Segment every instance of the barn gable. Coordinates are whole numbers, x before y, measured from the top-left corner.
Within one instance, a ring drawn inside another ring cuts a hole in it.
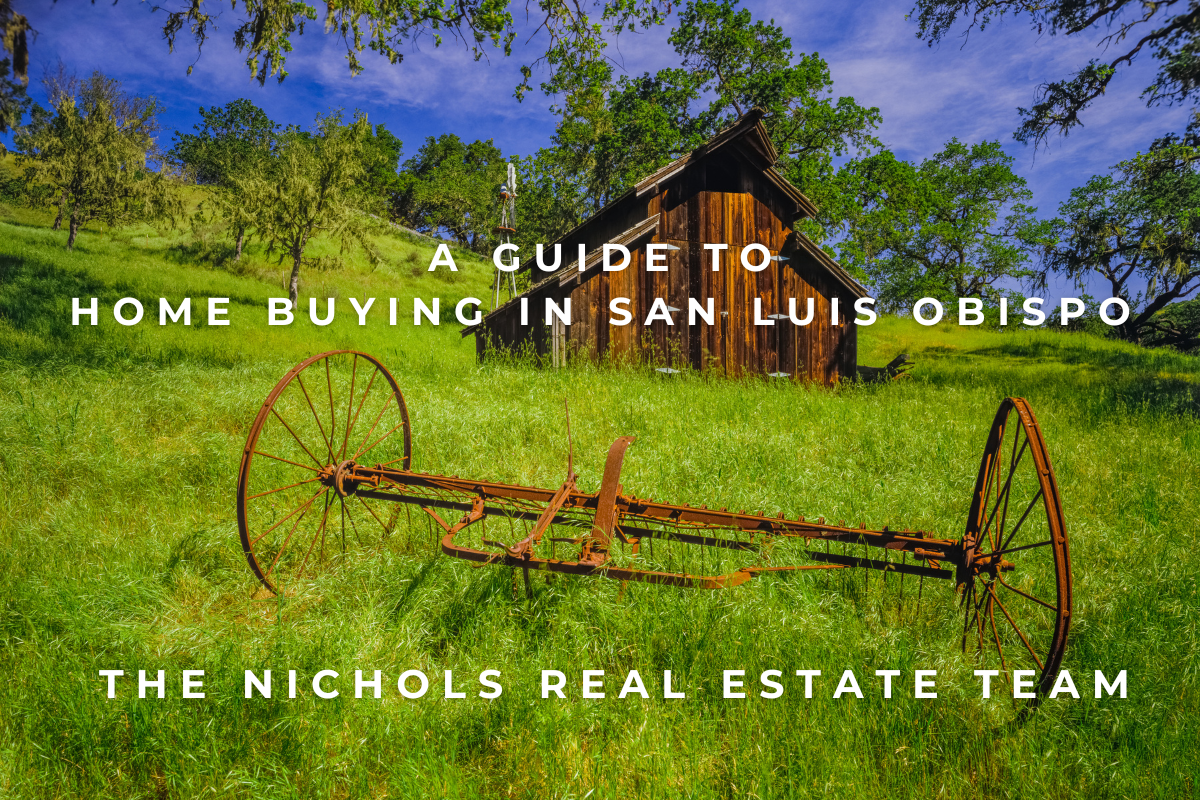
[[[487,315],[480,325],[472,327],[481,359],[488,343],[507,350],[530,346],[554,365],[578,357],[650,362],[667,369],[692,368],[734,376],[749,374],[785,374],[793,379],[831,383],[855,374],[856,330],[846,317],[856,299],[866,295],[865,289],[812,242],[791,227],[796,218],[815,215],[815,206],[773,168],[777,155],[756,108],[692,152],[648,176],[555,243],[562,245],[563,262],[558,271],[537,279],[532,288]],[[631,262],[623,271],[603,272],[600,263],[603,243],[622,243],[631,250]],[[754,242],[765,246],[777,259],[759,273],[744,269],[740,262],[742,249]],[[644,245],[650,242],[672,245],[665,271],[646,271]],[[561,306],[570,298],[572,325],[542,324],[546,298]],[[794,298],[798,317],[804,318],[810,297],[815,311],[811,323],[801,326],[777,317],[771,325],[755,325],[756,308],[760,320],[787,313]],[[693,297],[703,306],[713,300],[715,322],[688,325],[688,301]],[[631,324],[610,325],[610,301],[626,297]],[[661,320],[642,325],[658,300],[672,311],[673,325]],[[726,244],[716,272],[704,243]],[[575,258],[581,243],[587,255],[582,272]],[[530,325],[519,324],[523,299]],[[832,298],[840,300],[836,322],[832,320]],[[527,253],[524,268],[536,271]]]

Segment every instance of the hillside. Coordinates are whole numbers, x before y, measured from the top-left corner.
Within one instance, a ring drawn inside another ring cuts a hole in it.
[[[403,235],[380,234],[385,263],[374,270],[352,252],[342,268],[303,274],[300,299],[337,297],[339,318],[331,325],[266,326],[266,298],[283,295],[283,271],[255,244],[235,267],[210,256],[218,249],[183,230],[84,231],[71,254],[43,212],[3,206],[0,222],[0,608],[0,792],[13,796],[197,796],[205,786],[227,797],[549,797],[551,787],[574,786],[574,796],[1188,797],[1200,768],[1193,723],[1200,708],[1200,558],[1192,544],[1200,506],[1200,358],[1138,348],[1080,333],[966,330],[887,318],[860,332],[860,362],[879,366],[904,351],[917,361],[911,381],[823,390],[757,380],[719,381],[592,364],[551,372],[520,363],[479,364],[451,313],[459,297],[489,297],[490,263],[463,255],[457,273],[427,271],[432,245]],[[1063,495],[1075,573],[1075,619],[1065,666],[1076,674],[1084,699],[1053,701],[1019,725],[1010,702],[979,699],[971,659],[959,653],[960,616],[952,588],[926,586],[921,606],[899,601],[894,583],[859,585],[840,575],[763,577],[737,589],[707,593],[587,578],[538,582],[533,599],[515,598],[509,570],[475,569],[441,555],[424,521],[402,523],[393,547],[325,575],[304,596],[272,598],[259,591],[239,547],[234,499],[238,462],[251,421],[274,383],[306,355],[339,347],[372,352],[396,375],[412,415],[414,469],[554,487],[567,467],[563,398],[569,403],[576,470],[585,489],[595,489],[612,439],[636,434],[621,480],[639,496],[961,534],[987,430],[999,401],[1008,394],[1029,398],[1045,433]],[[937,667],[939,701],[828,698],[789,691],[781,700],[720,701],[721,669],[746,669],[748,686],[763,669],[872,670]],[[687,700],[541,701],[538,670],[565,670],[576,687],[581,669],[672,671],[690,689]],[[165,700],[106,699],[98,669],[206,669],[208,700],[180,700],[174,676]],[[242,668],[341,672],[338,700],[242,701]],[[355,670],[428,671],[436,692],[421,700],[353,698]],[[442,669],[469,683],[487,667],[505,671],[505,693],[494,701],[441,699]],[[1097,701],[1089,693],[1093,669],[1129,671],[1129,699]],[[157,297],[194,302],[192,329],[157,325]],[[121,328],[107,310],[126,295],[142,299],[152,320]],[[101,324],[71,328],[70,297],[100,297]],[[443,324],[411,326],[412,297],[442,297]],[[203,325],[202,298],[231,297],[228,328]],[[367,325],[359,326],[347,298],[377,297]],[[400,325],[387,325],[388,297],[398,297]],[[336,256],[336,246],[317,241],[311,256]]]

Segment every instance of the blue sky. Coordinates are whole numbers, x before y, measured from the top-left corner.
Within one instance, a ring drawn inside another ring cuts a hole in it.
[[[520,104],[512,96],[520,65],[533,59],[544,42],[518,37],[517,53],[507,60],[496,50],[487,61],[474,62],[463,44],[448,40],[438,49],[427,39],[407,48],[404,62],[395,66],[369,52],[363,56],[366,72],[351,78],[340,41],[322,34],[319,22],[298,39],[288,62],[289,76],[283,83],[254,83],[231,41],[235,20],[226,3],[208,3],[224,14],[198,61],[190,41],[170,54],[160,32],[164,15],[141,2],[85,4],[82,0],[16,0],[39,34],[31,47],[31,91],[42,100],[37,78],[60,59],[80,74],[96,68],[122,80],[131,91],[156,94],[165,106],[163,145],[169,145],[171,130],[189,130],[199,119],[197,108],[246,96],[279,122],[308,125],[317,113],[335,107],[365,110],[373,122],[383,122],[405,143],[406,154],[414,153],[426,136],[452,131],[467,139],[492,138],[506,154],[527,154],[546,144],[555,126],[548,99],[535,90]],[[1008,20],[973,34],[967,48],[956,35],[931,49],[916,37],[916,25],[905,19],[910,3],[896,0],[870,0],[858,3],[769,2],[746,0],[745,4],[760,18],[773,18],[790,37],[797,52],[817,52],[829,63],[836,95],[847,95],[882,111],[881,140],[903,158],[917,161],[934,153],[952,136],[970,142],[996,138],[1016,160],[1016,170],[1027,179],[1041,213],[1051,215],[1072,187],[1149,144],[1156,136],[1185,126],[1188,108],[1147,108],[1139,96],[1154,74],[1154,64],[1145,58],[1116,79],[1105,97],[1084,115],[1084,127],[1036,152],[1010,138],[1020,121],[1015,108],[1032,104],[1039,83],[1066,75],[1102,52],[1094,44],[1100,35],[1075,40],[1036,34],[1023,20]],[[632,75],[678,64],[668,42],[669,24],[644,34],[622,34],[608,49],[619,67]]]

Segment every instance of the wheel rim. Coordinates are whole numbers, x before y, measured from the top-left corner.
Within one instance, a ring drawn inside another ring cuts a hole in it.
[[[355,462],[377,464],[408,470],[411,464],[411,429],[403,397],[392,375],[374,358],[358,351],[338,350],[310,357],[289,371],[267,396],[250,430],[239,468],[237,507],[241,543],[251,569],[267,589],[275,593],[288,592],[334,563],[362,551],[378,551],[396,526],[398,508],[382,502],[365,499],[344,487],[341,475]]]
[[[997,664],[1010,682],[1016,670],[1033,670],[1039,695],[1049,692],[1058,675],[1065,649],[1071,614],[1071,575],[1066,527],[1056,479],[1042,433],[1026,400],[1010,397],[1002,403],[995,418],[981,462],[964,541],[965,559],[957,577],[963,605],[962,650],[972,647],[983,660]]]

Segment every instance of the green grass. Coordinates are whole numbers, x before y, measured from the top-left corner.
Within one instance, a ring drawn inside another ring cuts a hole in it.
[[[861,362],[881,365],[903,350],[918,361],[912,381],[823,391],[754,381],[663,380],[651,371],[588,366],[545,372],[517,363],[480,366],[452,319],[439,327],[408,325],[412,296],[487,297],[489,264],[465,258],[454,280],[424,273],[432,248],[403,238],[380,237],[387,263],[373,271],[352,255],[342,270],[303,276],[301,298],[338,296],[341,316],[332,326],[266,327],[265,299],[282,293],[282,270],[255,247],[238,270],[216,265],[186,231],[85,231],[71,255],[43,213],[9,208],[0,220],[0,796],[239,797],[1194,797],[1200,762],[1195,726],[1200,698],[1200,557],[1195,548],[1200,505],[1200,359],[1075,334],[979,331],[885,319],[861,332]],[[563,399],[570,403],[576,465],[584,489],[596,488],[608,444],[620,434],[637,435],[621,480],[638,496],[928,530],[959,537],[990,419],[1005,394],[1029,398],[1046,434],[1066,508],[1075,574],[1075,619],[1066,662],[1086,699],[1054,701],[1017,723],[1011,701],[979,699],[971,660],[959,654],[953,589],[926,584],[920,615],[910,603],[898,621],[895,588],[842,573],[761,578],[734,590],[704,593],[587,579],[537,580],[534,600],[514,598],[512,574],[441,557],[425,524],[402,526],[391,549],[320,577],[311,592],[279,600],[260,594],[239,549],[234,504],[237,464],[251,420],[273,384],[303,356],[340,346],[372,352],[395,373],[413,415],[414,467],[428,471],[554,487],[566,471]],[[69,326],[70,296],[118,297],[232,297],[230,328]],[[318,668],[341,672],[339,699],[241,700],[243,669],[298,670],[302,689]],[[746,669],[748,686],[765,669],[824,671],[811,701],[792,678],[782,699],[720,700],[721,669]],[[939,669],[937,701],[914,700],[906,677],[891,702],[881,699],[873,671]],[[128,678],[109,701],[99,669],[168,671],[168,699],[139,700]],[[665,668],[688,693],[687,700],[614,698],[628,669],[639,669],[654,697]],[[1129,699],[1089,699],[1093,669],[1129,671]],[[430,695],[408,702],[395,692],[395,677],[408,668],[431,674]],[[539,669],[565,670],[572,700],[540,700]],[[384,699],[353,698],[355,669],[384,672]],[[178,673],[205,669],[207,700],[179,699]],[[579,698],[582,669],[607,670],[606,701]],[[475,697],[475,674],[500,669],[505,693],[491,703]],[[854,668],[867,698],[830,699],[837,675]],[[344,297],[379,297],[371,325],[358,327]],[[472,697],[442,700],[441,671],[449,668]],[[379,305],[400,297],[401,325],[389,327]]]

